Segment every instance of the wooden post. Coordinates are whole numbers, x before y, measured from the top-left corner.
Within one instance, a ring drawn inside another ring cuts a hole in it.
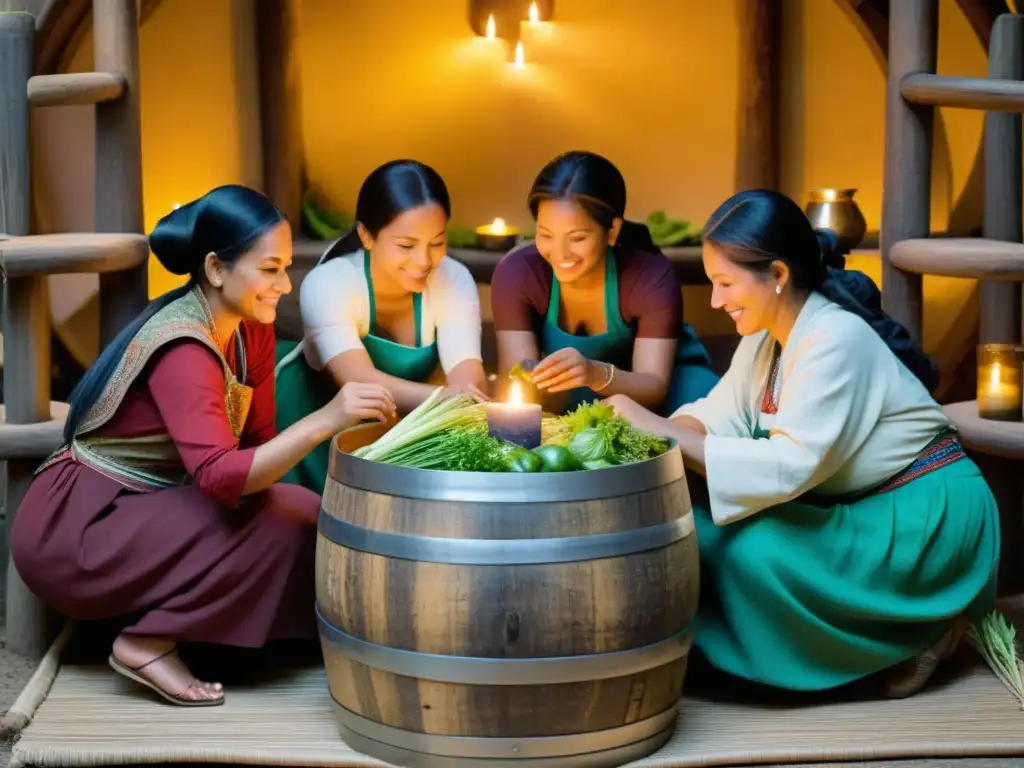
[[[984,237],[991,239],[1018,242],[1022,241],[1022,128],[1021,114],[1008,112],[986,112],[984,135],[985,171]],[[980,287],[979,337],[982,342],[1017,343],[1021,330],[1021,293],[1018,284],[1008,282],[982,281]],[[997,17],[992,29],[989,56],[989,77],[1010,80],[1024,80],[1024,16],[1004,14]]]
[[[737,191],[756,188],[778,189],[779,127],[779,39],[782,13],[781,0],[738,0],[739,37],[737,153],[736,157],[735,184]]]
[[[102,233],[144,233],[139,78],[138,0],[93,0],[94,59],[96,71],[113,73],[124,79],[126,86],[121,99],[95,105],[96,172],[95,177],[95,230]],[[101,348],[110,342],[120,330],[138,315],[148,302],[148,272],[146,263],[136,268],[120,272],[100,275],[100,336]]]
[[[930,202],[934,107],[908,104],[901,95],[901,81],[909,74],[935,72],[937,63],[938,0],[901,0],[890,4],[890,19],[886,113],[886,135],[881,233],[883,309],[895,319],[904,324],[916,339],[922,339],[923,308],[921,275],[902,272],[889,261],[889,251],[893,244],[903,239],[928,237],[930,229]]]
[[[263,168],[264,192],[285,214],[297,235],[300,225],[303,184],[303,166],[304,158],[301,116],[301,102],[297,32],[299,0],[256,0],[256,30]]]
[[[28,80],[32,73],[35,19],[27,13],[0,13],[0,231],[11,236],[29,235],[30,216],[29,127]],[[49,420],[50,355],[49,305],[47,298],[45,277],[8,279],[4,285],[4,393],[6,422],[23,424]],[[40,659],[47,648],[47,610],[21,580],[12,561],[7,555],[11,527],[38,461],[12,460],[7,462],[5,559],[6,563],[6,645],[16,653]]]
[[[1021,242],[1024,235],[1022,216],[1022,125],[1020,113],[989,111],[985,117],[984,144],[985,179],[983,236],[990,239]],[[999,578],[1000,594],[1017,593],[1024,585],[1020,544],[1022,540],[1021,492],[1023,486],[1016,462],[998,457],[986,457],[981,464],[999,506],[1003,543]],[[981,281],[979,288],[979,341],[1016,343],[1021,337],[1021,288],[1018,284],[993,281]],[[989,52],[989,77],[1010,80],[1024,80],[1024,16],[1004,14],[996,18],[991,34]]]

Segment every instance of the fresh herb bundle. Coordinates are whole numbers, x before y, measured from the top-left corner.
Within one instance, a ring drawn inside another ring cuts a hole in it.
[[[967,637],[968,641],[985,660],[998,678],[1024,709],[1024,661],[1020,659],[1015,627],[1001,614],[993,610],[981,622],[970,627]]]
[[[424,401],[375,442],[356,450],[353,455],[373,461],[388,462],[390,457],[423,440],[462,428],[483,427],[486,431],[486,407],[467,395],[462,395],[442,400],[443,387],[439,387]]]

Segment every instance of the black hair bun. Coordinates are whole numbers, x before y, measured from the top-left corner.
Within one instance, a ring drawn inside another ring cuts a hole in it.
[[[193,245],[199,206],[203,202],[201,199],[175,209],[160,219],[149,237],[150,248],[163,267],[169,272],[176,275],[192,275],[199,266],[196,250]],[[198,257],[200,261],[206,257],[205,253]]]

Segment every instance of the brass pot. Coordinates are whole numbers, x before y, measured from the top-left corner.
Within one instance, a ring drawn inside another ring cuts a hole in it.
[[[854,198],[857,189],[836,189],[824,188],[810,191],[805,213],[815,229],[830,229],[836,233],[843,252],[849,252],[862,241],[866,233],[866,222],[862,213]]]

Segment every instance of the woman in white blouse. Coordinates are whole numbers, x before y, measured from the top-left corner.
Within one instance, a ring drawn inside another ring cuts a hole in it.
[[[798,205],[779,193],[755,189],[733,196],[712,215],[704,231],[703,264],[712,284],[712,306],[729,313],[742,337],[728,372],[708,396],[663,419],[618,395],[607,401],[638,426],[677,440],[688,467],[707,476],[708,509],[694,507],[702,566],[702,588],[696,642],[714,666],[741,677],[782,688],[805,690],[829,689],[881,671],[882,693],[896,698],[916,693],[961,639],[968,624],[993,606],[1000,542],[998,511],[990,489],[930,393],[937,381],[936,368],[903,327],[881,312],[879,291],[863,273],[845,271],[833,232],[815,233]]]
[[[298,346],[279,341],[276,374],[277,426],[283,430],[326,402],[349,381],[378,383],[389,389],[401,413],[414,409],[442,382],[453,392],[466,392],[481,400],[486,399],[486,382],[481,353],[481,316],[477,287],[466,266],[446,257],[446,229],[450,213],[450,198],[442,178],[431,168],[414,160],[397,160],[375,169],[364,182],[358,194],[354,230],[331,245],[301,284],[299,301],[305,336]],[[321,493],[329,465],[329,440],[318,447],[283,479]]]

